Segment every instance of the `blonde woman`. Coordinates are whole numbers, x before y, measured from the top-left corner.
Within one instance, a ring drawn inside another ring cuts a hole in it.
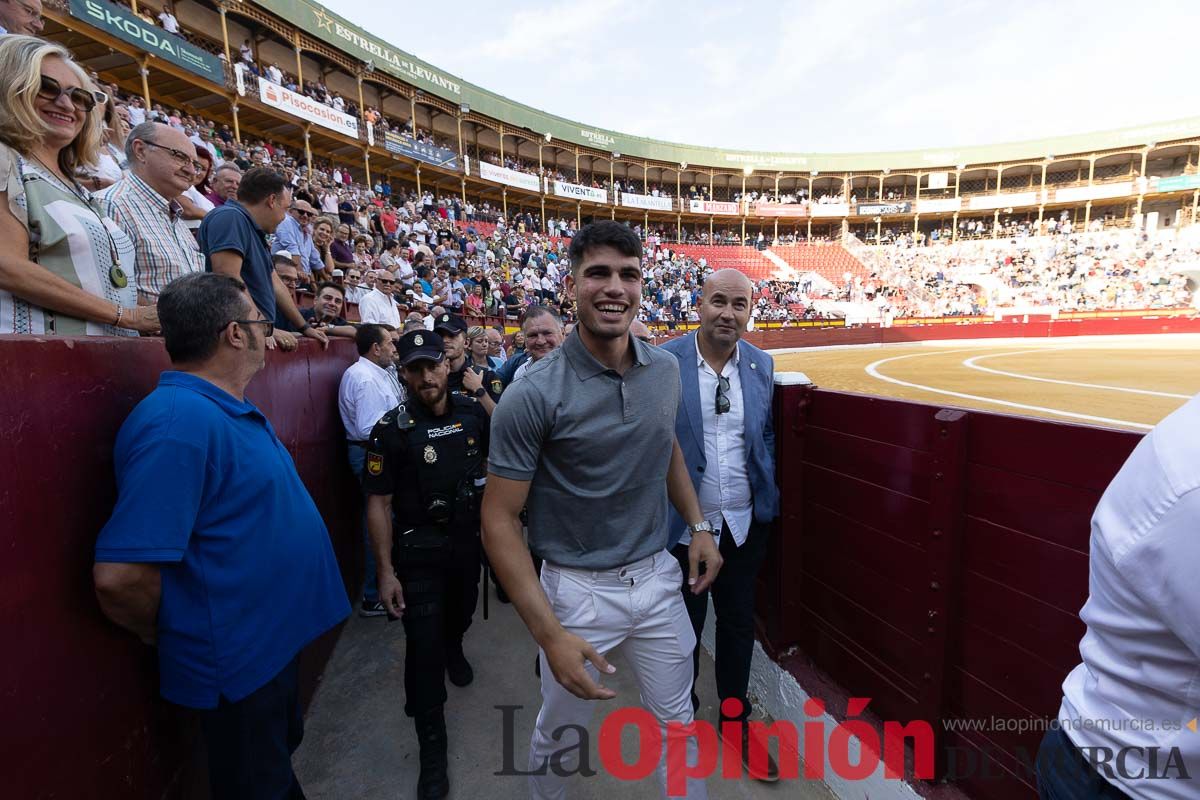
[[[0,36],[0,75],[5,75],[7,98],[0,106],[0,333],[79,335],[129,335],[156,332],[159,327],[155,307],[137,305],[133,275],[134,247],[117,225],[100,214],[87,191],[75,180],[76,169],[96,162],[103,139],[103,104],[108,101],[64,47],[31,36]]]

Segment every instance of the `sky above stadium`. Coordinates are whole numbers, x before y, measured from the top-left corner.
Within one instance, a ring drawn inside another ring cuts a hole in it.
[[[1200,6],[1187,2],[1091,0],[1087,2],[860,0],[785,0],[773,2],[713,2],[709,0],[466,0],[396,4],[372,0],[324,0],[327,6],[385,41],[467,81],[563,117],[625,133],[696,145],[796,152],[856,152],[1006,142],[1171,120],[1200,114],[1200,89],[1196,82],[1193,55]]]

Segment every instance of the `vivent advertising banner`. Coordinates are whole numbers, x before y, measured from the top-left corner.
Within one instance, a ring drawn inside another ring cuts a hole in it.
[[[671,211],[673,207],[671,198],[637,194],[623,192],[620,194],[621,200],[621,206],[648,210],[667,211]]]
[[[537,176],[497,166],[483,161],[478,161],[479,176],[484,179],[534,192],[541,192],[541,182]]]
[[[802,218],[808,216],[808,210],[804,204],[787,204],[765,203],[760,202],[750,205],[750,214],[757,217],[792,218]]]
[[[608,204],[608,193],[604,189],[575,184],[556,180],[552,183],[554,195],[601,204]]]
[[[221,60],[216,56],[191,44],[181,37],[167,32],[137,17],[127,8],[115,5],[104,0],[70,0],[70,12],[72,16],[143,49],[149,53],[216,83],[224,85],[224,74]]]
[[[857,205],[857,215],[889,215],[909,213],[912,208],[911,203],[907,202],[897,202],[893,203],[861,203]]]
[[[317,101],[272,83],[264,79],[259,79],[259,96],[263,103],[355,139],[359,138],[357,119]]]
[[[697,213],[715,215],[728,215],[735,216],[740,214],[739,203],[729,202],[698,200],[689,200],[689,210],[693,213]]]
[[[385,135],[384,147],[390,152],[412,158],[435,166],[448,168],[454,170],[458,170],[458,161],[456,153],[449,149],[430,144],[418,142],[408,135],[396,132],[388,131]]]

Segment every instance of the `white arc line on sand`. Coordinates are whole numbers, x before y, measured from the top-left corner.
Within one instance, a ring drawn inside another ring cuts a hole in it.
[[[1040,350],[1024,350],[1003,353],[985,354],[966,359],[961,363],[966,367],[988,373],[1027,380],[1085,388],[1090,388],[1177,399],[1191,399],[1190,395],[1154,391],[1108,385],[1047,378],[1006,371],[977,365],[977,361],[981,359],[1038,352]],[[1040,348],[1042,352],[1051,348]],[[1059,351],[1065,348],[1052,348]]]
[[[931,353],[918,353],[891,357],[875,361],[866,367],[865,371],[874,378],[887,382],[927,392],[1031,411],[1035,411],[1082,420],[1134,427],[1145,430],[1151,430],[1154,426],[1136,422],[1090,415],[1037,406],[947,390],[909,382],[884,375],[877,370],[879,366],[893,361],[938,354],[944,355],[953,353],[970,352],[969,350],[947,350]]]

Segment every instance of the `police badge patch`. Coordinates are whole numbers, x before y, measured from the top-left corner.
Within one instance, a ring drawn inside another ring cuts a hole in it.
[[[498,379],[491,381],[492,393],[496,395],[501,395],[503,388],[503,383]]]
[[[366,464],[368,473],[375,476],[380,475],[382,471],[383,459],[381,455],[373,453],[368,453]]]
[[[436,462],[438,457],[436,450],[430,445],[426,445],[423,454],[425,462],[429,464],[432,464]]]

